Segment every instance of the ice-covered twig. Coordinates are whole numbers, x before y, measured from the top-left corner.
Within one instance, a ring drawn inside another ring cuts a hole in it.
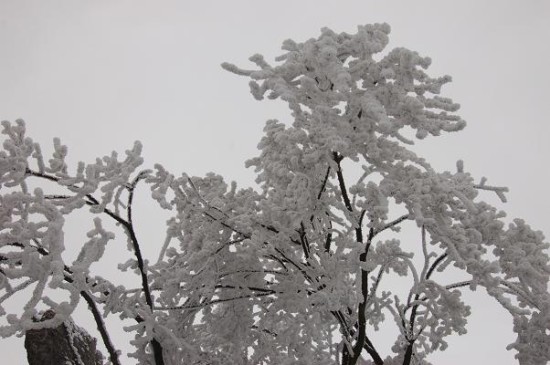
[[[375,229],[374,231],[374,235],[376,235],[387,229],[390,229],[398,225],[404,221],[408,219],[410,219],[410,214],[405,214],[381,227],[379,229]]]
[[[500,187],[485,185],[485,184],[487,180],[484,176],[480,181],[480,183],[475,185],[474,184],[474,188],[481,190],[494,191],[496,194],[503,203],[507,203],[507,199],[504,193],[509,192],[509,189],[506,187]]]

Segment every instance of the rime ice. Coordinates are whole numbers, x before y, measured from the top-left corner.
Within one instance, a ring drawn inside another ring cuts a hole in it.
[[[279,99],[289,105],[291,122],[267,121],[259,146],[260,154],[246,162],[256,170],[259,189],[240,188],[212,172],[201,178],[169,172],[157,163],[152,170],[142,168],[141,145],[137,142],[122,160],[115,151],[91,164],[80,163],[73,171],[66,163],[67,148],[55,139],[53,156],[46,165],[39,145],[26,136],[24,122],[2,122],[5,137],[0,157],[0,305],[18,291],[33,290],[21,313],[4,314],[8,324],[0,329],[1,336],[11,336],[39,326],[56,326],[68,317],[82,298],[98,313],[132,319],[135,323],[125,329],[134,334],[134,356],[140,364],[359,364],[428,364],[429,353],[447,348],[446,336],[465,333],[470,307],[461,300],[461,291],[482,287],[513,316],[517,340],[509,346],[523,365],[544,365],[550,358],[550,311],[548,242],[520,218],[506,228],[503,214],[480,198],[491,191],[504,201],[506,188],[487,185],[484,177],[477,183],[460,160],[454,172],[436,172],[425,159],[412,152],[407,145],[464,128],[465,123],[456,113],[459,105],[439,93],[450,77],[430,77],[427,72],[431,60],[403,47],[385,52],[390,28],[385,24],[360,26],[354,35],[323,29],[320,36],[301,43],[285,40],[282,53],[272,65],[260,55],[250,57],[256,68],[248,70],[226,63],[224,69],[250,79],[250,89],[255,99]],[[152,198],[171,214],[156,263],[142,256],[132,217],[135,185],[148,184]],[[91,274],[90,269],[115,237],[102,226],[104,220],[114,220],[127,240],[128,253],[118,268],[136,273],[136,286],[132,290]],[[72,264],[62,260],[64,217],[86,206],[95,217],[79,256]],[[395,326],[397,334],[392,354],[380,354],[376,346],[376,331],[382,326]],[[398,236],[401,225],[414,225],[418,232],[417,252],[406,252]],[[50,195],[45,188],[28,191],[27,179],[57,183],[66,193]],[[405,294],[384,284],[391,274],[411,279]],[[442,281],[440,273],[452,266],[462,270],[463,278],[454,282]],[[57,316],[39,324],[31,320],[40,308],[52,308]],[[49,289],[69,292],[69,300],[58,304],[45,295]],[[102,337],[113,363],[117,363],[117,353],[107,335]],[[363,172],[358,181],[350,181],[348,167]],[[95,323],[106,331],[100,315]]]

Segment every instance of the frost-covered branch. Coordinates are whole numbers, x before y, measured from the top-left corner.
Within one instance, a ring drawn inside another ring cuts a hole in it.
[[[387,229],[391,229],[397,226],[404,221],[410,219],[410,215],[409,214],[405,214],[394,220],[375,230],[374,233],[376,235],[386,230]]]
[[[26,172],[29,176],[33,176],[60,183],[61,178],[51,175],[34,171],[27,169]],[[123,225],[128,223],[125,220],[111,210],[107,208],[103,208],[102,211],[106,214],[112,218],[118,223],[123,224]],[[89,200],[85,200],[84,203],[90,206],[99,206],[100,202],[91,194],[85,194],[85,197]],[[66,195],[46,195],[45,198],[55,200],[74,199],[74,197]],[[76,188],[76,186],[68,186],[71,187]]]
[[[484,190],[491,191],[495,192],[496,194],[503,203],[506,203],[507,201],[506,197],[504,193],[509,192],[509,189],[506,187],[500,187],[490,186],[486,185],[487,178],[483,177],[480,182],[479,184],[475,184],[474,187],[475,188],[480,190]]]
[[[116,365],[120,365],[118,352],[113,345],[100,312],[92,296],[88,293],[84,291],[81,291],[81,295],[87,303],[96,323],[98,331],[99,331],[103,342],[106,348],[109,353],[109,357],[112,364]]]
[[[23,121],[4,122],[0,163],[0,315],[7,319],[0,333],[5,338],[37,327],[54,327],[73,312],[82,297],[88,304],[114,364],[120,360],[109,338],[102,318],[112,314],[137,321],[125,329],[132,334],[138,364],[253,364],[356,365],[365,358],[370,364],[426,364],[429,353],[446,348],[448,336],[465,333],[470,307],[461,300],[462,289],[481,287],[511,314],[518,339],[510,345],[523,365],[541,365],[550,360],[549,246],[543,235],[518,218],[506,225],[503,212],[481,200],[479,190],[494,191],[502,201],[507,188],[488,186],[484,178],[477,184],[459,160],[455,172],[439,172],[409,148],[411,143],[423,143],[424,138],[462,130],[466,124],[456,113],[459,105],[440,95],[442,86],[451,81],[449,76],[433,77],[427,73],[431,60],[403,47],[386,51],[390,29],[387,24],[361,25],[353,35],[324,28],[319,37],[300,42],[285,40],[282,53],[272,64],[257,54],[250,58],[255,67],[249,70],[225,63],[224,69],[249,79],[254,98],[280,99],[290,107],[291,122],[266,121],[258,155],[245,163],[256,172],[257,188],[241,188],[211,172],[202,177],[173,174],[157,163],[152,170],[141,170],[141,144],[137,141],[122,160],[115,151],[88,164],[79,162],[72,173],[66,161],[67,147],[55,138],[51,160],[44,160],[41,147],[27,136]],[[152,199],[170,215],[156,264],[147,262],[136,234],[134,200],[139,181],[150,187]],[[131,257],[117,269],[132,271],[141,279],[129,289],[93,275],[114,234],[104,228],[99,216],[108,216],[126,236]],[[64,233],[67,215],[86,206],[95,220],[74,263],[65,262]],[[390,354],[381,354],[374,344],[378,329],[387,324],[386,313],[395,319],[399,333]],[[412,252],[406,252],[398,234],[405,221],[415,222],[423,238]],[[434,273],[450,266],[466,273],[467,280],[444,285],[434,281]],[[5,313],[1,305],[19,294],[29,297],[19,313]],[[384,282],[393,275],[408,276],[413,282],[407,294]],[[31,320],[43,308],[56,310],[56,317],[40,323]],[[349,175],[362,174],[355,184],[348,186],[342,165]],[[52,195],[32,186],[57,184]],[[69,299],[57,304],[49,291],[62,293]],[[422,255],[417,267],[412,259],[415,253]]]
[[[142,255],[141,250],[135,231],[133,221],[133,203],[134,193],[137,183],[141,180],[147,178],[147,173],[139,173],[134,179],[127,188],[128,189],[127,212],[127,222],[124,226],[128,235],[130,241],[132,245],[137,262],[138,269],[141,276],[142,287],[146,303],[152,313],[154,307],[153,299],[151,295],[147,273],[148,268],[147,268]],[[164,365],[164,359],[162,346],[156,338],[151,339],[151,345],[153,349],[155,361],[155,365]]]
[[[201,303],[196,305],[168,307],[156,307],[153,309],[160,310],[187,310],[203,308],[209,306],[217,304],[222,303],[243,299],[247,299],[268,296],[273,295],[273,293],[269,292],[267,293],[261,293],[245,295],[235,297],[215,299]]]

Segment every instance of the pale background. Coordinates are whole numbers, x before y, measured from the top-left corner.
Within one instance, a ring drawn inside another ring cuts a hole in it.
[[[221,70],[220,63],[226,61],[247,67],[250,54],[263,53],[269,60],[279,53],[281,42],[288,37],[299,41],[318,36],[320,27],[327,26],[337,31],[354,32],[358,24],[388,22],[392,27],[390,47],[403,46],[433,58],[432,75],[451,74],[455,80],[443,92],[463,105],[460,113],[469,125],[463,132],[425,141],[417,148],[438,170],[453,169],[457,158],[465,159],[465,167],[477,177],[487,176],[491,184],[510,187],[506,209],[511,217],[523,217],[534,227],[550,234],[548,184],[550,155],[548,109],[550,102],[550,2],[546,0],[370,1],[160,1],[114,0],[78,1],[0,0],[0,119],[25,118],[30,135],[47,149],[55,135],[70,147],[70,161],[89,161],[114,149],[123,153],[137,138],[143,142],[147,167],[159,162],[174,173],[185,172],[199,176],[212,170],[245,186],[253,184],[254,172],[244,169],[243,160],[256,155],[256,148],[265,120],[275,117],[289,121],[289,117],[281,102],[256,102],[248,92],[247,80]],[[468,335],[450,339],[450,348],[429,358],[435,365],[486,364],[512,365],[517,363],[504,346],[514,340],[509,316],[480,292],[465,295],[473,308]],[[146,212],[141,215],[141,235],[146,254],[154,261],[158,253],[164,217]],[[26,364],[21,339],[0,339],[1,364]],[[69,228],[67,247],[80,246],[83,233],[91,227],[89,222],[84,227]],[[110,258],[126,261],[125,243],[121,242]],[[115,345],[126,352],[124,335],[113,330]],[[87,321],[90,316],[83,312],[80,322],[93,332],[95,326]],[[144,189],[138,199],[149,199]],[[390,343],[380,345],[384,355]]]

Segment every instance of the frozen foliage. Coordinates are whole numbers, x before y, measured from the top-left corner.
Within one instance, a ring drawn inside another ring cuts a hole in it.
[[[426,72],[431,60],[403,47],[382,53],[388,42],[388,24],[360,26],[356,34],[337,33],[325,28],[319,38],[300,43],[284,41],[282,54],[272,66],[258,54],[250,58],[257,68],[248,71],[226,63],[223,68],[251,79],[250,88],[255,98],[283,99],[291,110],[292,122],[267,121],[259,155],[246,163],[256,169],[259,189],[240,189],[212,173],[204,177],[174,175],[157,164],[153,170],[142,170],[139,143],[121,159],[114,153],[88,165],[81,163],[70,173],[64,159],[68,150],[56,139],[53,156],[46,165],[39,146],[26,136],[24,122],[3,123],[4,149],[0,154],[0,291],[0,304],[18,291],[33,289],[22,313],[6,314],[7,325],[0,329],[1,336],[9,336],[42,326],[55,326],[64,321],[82,298],[88,303],[113,363],[118,363],[118,354],[111,343],[101,316],[114,315],[136,320],[126,330],[134,333],[135,356],[141,364],[386,364],[426,364],[429,353],[447,348],[446,336],[465,333],[470,307],[461,300],[461,291],[482,287],[513,316],[517,340],[510,345],[522,365],[545,365],[550,359],[550,310],[548,245],[541,234],[518,218],[506,227],[503,213],[478,198],[482,190],[496,193],[504,202],[506,188],[487,186],[485,177],[477,183],[459,160],[455,172],[439,172],[406,147],[416,140],[462,129],[466,124],[454,113],[459,106],[438,94],[450,77],[431,78]],[[139,181],[150,186],[153,199],[172,214],[157,262],[143,259],[131,216],[134,190]],[[129,289],[93,275],[90,266],[100,258],[114,236],[102,226],[102,220],[115,220],[128,241],[129,259],[118,268],[135,272],[140,289]],[[70,264],[63,259],[64,216],[87,206],[96,217],[78,258]],[[398,333],[392,354],[379,354],[374,338],[380,326],[396,326]],[[402,224],[416,225],[419,235],[416,253],[406,252],[397,235]],[[393,291],[382,280],[392,274],[411,278],[408,292]],[[49,194],[28,188],[29,180],[56,183],[65,193]],[[58,315],[40,324],[31,320],[41,308],[52,308]],[[440,273],[453,267],[463,272],[461,281],[447,283]],[[50,290],[67,291],[67,301],[58,304],[46,295]],[[348,168],[354,173],[363,172],[359,180],[350,185]]]

